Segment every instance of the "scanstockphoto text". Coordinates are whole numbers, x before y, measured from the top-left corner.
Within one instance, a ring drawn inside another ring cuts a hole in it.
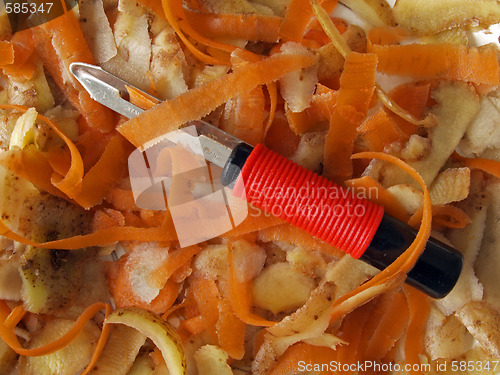
[[[364,372],[369,371],[378,372],[401,373],[406,374],[410,372],[427,373],[433,371],[439,373],[450,373],[462,374],[466,372],[475,372],[479,373],[483,371],[487,372],[496,371],[500,364],[500,360],[490,360],[482,361],[464,360],[440,361],[433,363],[395,363],[391,362],[385,363],[367,360],[368,361],[359,361],[352,363],[344,363],[337,361],[332,361],[325,363],[316,363],[305,361],[298,361],[298,370],[302,372],[336,372],[345,373]]]
[[[305,361],[298,361],[298,370],[302,372],[337,372],[348,373],[372,371],[375,372],[390,372],[397,373],[414,371],[422,373],[431,371],[431,365],[427,363],[416,363],[412,364],[408,363],[381,363],[381,362],[366,360],[368,361],[359,361],[352,363],[345,363],[337,361],[332,361],[325,363],[313,363]]]

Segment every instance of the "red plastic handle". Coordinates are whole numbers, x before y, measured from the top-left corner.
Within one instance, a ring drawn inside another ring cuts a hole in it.
[[[244,187],[247,201],[269,213],[275,215],[349,254],[355,258],[359,258],[364,252],[370,243],[379,225],[383,215],[383,208],[365,199],[358,197],[351,191],[341,187],[311,171],[304,168],[263,146],[259,143],[248,157],[234,188],[234,195],[242,196]]]

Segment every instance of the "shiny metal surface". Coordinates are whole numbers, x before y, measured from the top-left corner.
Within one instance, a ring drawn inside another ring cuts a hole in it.
[[[105,106],[128,118],[132,118],[137,116],[145,111],[129,102],[129,97],[127,87],[132,85],[97,66],[85,63],[75,62],[70,65],[70,71],[88,92],[93,99]],[[192,121],[184,125],[184,127],[195,126],[198,136],[197,138],[201,144],[205,159],[223,169],[234,148],[243,141],[203,121]],[[159,99],[135,87],[139,91],[150,99],[158,103],[162,102]]]

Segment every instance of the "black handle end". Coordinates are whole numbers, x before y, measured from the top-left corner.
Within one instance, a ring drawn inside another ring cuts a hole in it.
[[[453,288],[457,282],[462,270],[464,261],[461,253],[443,242],[431,237],[428,241],[424,252],[420,257],[414,267],[408,274],[407,283],[424,292],[433,298],[438,299],[445,297]],[[402,252],[406,250],[416,235],[416,231],[408,225],[384,213],[382,221],[368,248],[360,259],[380,269],[384,269],[394,261]]]
[[[221,181],[223,185],[228,187],[233,188],[236,181],[248,157],[253,150],[253,147],[247,143],[241,142],[234,148],[225,165],[222,171],[221,177]]]

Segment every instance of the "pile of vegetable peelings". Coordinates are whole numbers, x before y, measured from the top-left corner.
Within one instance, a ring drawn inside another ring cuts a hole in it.
[[[459,374],[493,374],[500,358],[500,155],[499,44],[472,47],[470,34],[500,22],[500,6],[496,0],[398,0],[394,7],[383,0],[234,0],[81,0],[77,6],[57,19],[13,34],[4,9],[0,14],[0,184],[1,189],[0,304],[0,374],[198,374],[202,375],[253,374],[340,373],[318,365],[331,363],[348,364],[363,362],[428,365],[401,371],[405,374],[443,374],[441,364],[462,363]],[[395,263],[380,272],[274,217],[252,209],[244,222],[218,238],[180,249],[169,211],[149,211],[136,206],[128,177],[127,158],[135,148],[194,119],[203,119],[253,145],[260,143],[339,184],[358,192],[375,191],[369,198],[384,206],[387,212],[419,230],[416,239]],[[435,301],[404,283],[405,277],[423,250],[430,233],[463,253],[466,265],[456,286],[447,297]],[[130,99],[147,111],[130,121],[95,102],[67,70],[70,62],[93,63],[163,100],[158,106],[131,91]],[[334,15],[355,14],[362,27]],[[109,254],[124,254],[113,262]]]

